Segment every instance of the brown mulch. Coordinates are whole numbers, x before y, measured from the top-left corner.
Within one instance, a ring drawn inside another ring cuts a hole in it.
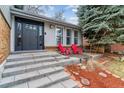
[[[70,66],[66,66],[65,68],[67,71],[67,72],[71,73],[71,76],[72,74],[75,78],[77,82],[78,80],[80,82],[81,81],[81,77],[88,79],[90,81],[90,85],[87,86],[82,84],[83,87],[90,88],[124,88],[124,82],[120,79],[115,77],[110,74],[107,73],[99,68],[97,68],[93,71],[89,71],[85,69],[81,69],[81,67],[77,65],[68,65]],[[103,72],[108,75],[106,76],[108,77],[103,77],[98,74],[99,72]],[[79,73],[79,75],[77,75],[73,72]]]

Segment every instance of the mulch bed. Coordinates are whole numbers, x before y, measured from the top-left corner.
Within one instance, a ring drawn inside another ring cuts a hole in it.
[[[73,76],[75,77],[75,81],[81,82],[81,77],[88,79],[90,81],[90,85],[85,85],[81,84],[83,85],[79,87],[92,88],[124,88],[124,82],[119,78],[117,78],[113,76],[112,75],[107,73],[101,69],[99,68],[97,68],[93,71],[89,71],[85,69],[80,69],[82,68],[78,65],[69,65],[65,67],[65,70]],[[107,76],[108,77],[103,77],[99,75],[99,72],[102,72],[106,74]],[[79,74],[74,74],[77,73]]]

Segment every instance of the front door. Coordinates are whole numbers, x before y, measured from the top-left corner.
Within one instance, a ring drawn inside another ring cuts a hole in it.
[[[44,36],[43,32],[44,34],[43,27],[43,23],[41,23],[34,21],[20,18],[16,18],[16,22],[15,37],[15,49],[16,51],[25,50],[34,50],[43,49],[44,47]]]
[[[23,47],[22,45],[23,49],[24,50],[34,50],[38,49],[38,26],[36,25],[24,23],[23,26]]]

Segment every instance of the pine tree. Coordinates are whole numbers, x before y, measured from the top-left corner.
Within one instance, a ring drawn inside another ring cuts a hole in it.
[[[84,36],[89,39],[90,44],[110,44],[118,42],[120,42],[124,43],[124,38],[123,40],[124,34],[124,6],[109,5],[109,6],[105,5],[99,6],[101,5],[87,5],[85,6],[79,6],[78,10],[77,15],[79,18],[79,24],[82,29]]]

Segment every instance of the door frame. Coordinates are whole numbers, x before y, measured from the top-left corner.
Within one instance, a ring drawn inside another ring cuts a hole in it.
[[[43,50],[46,47],[44,46],[44,22],[36,21],[35,20],[31,20],[31,19],[25,19],[25,18],[21,18],[21,17],[15,17],[15,29],[14,30],[15,30],[15,36],[14,37],[15,38],[15,41],[14,42],[15,42],[15,45],[14,46],[15,46],[15,51],[23,51],[23,40],[22,41],[21,49],[20,50],[17,49],[18,46],[17,45],[16,42],[17,42],[17,38],[16,37],[17,37],[16,29],[17,30],[17,22],[19,22],[22,23],[22,27],[21,27],[21,34],[22,34],[22,38],[23,38],[23,23],[35,24],[34,25],[42,26],[42,45],[40,46],[40,45],[38,45],[40,41],[39,41],[39,37],[37,37],[37,49],[36,50]],[[39,36],[39,30],[38,30],[38,36]],[[39,29],[39,28],[38,28]],[[25,50],[24,51],[25,51]]]

